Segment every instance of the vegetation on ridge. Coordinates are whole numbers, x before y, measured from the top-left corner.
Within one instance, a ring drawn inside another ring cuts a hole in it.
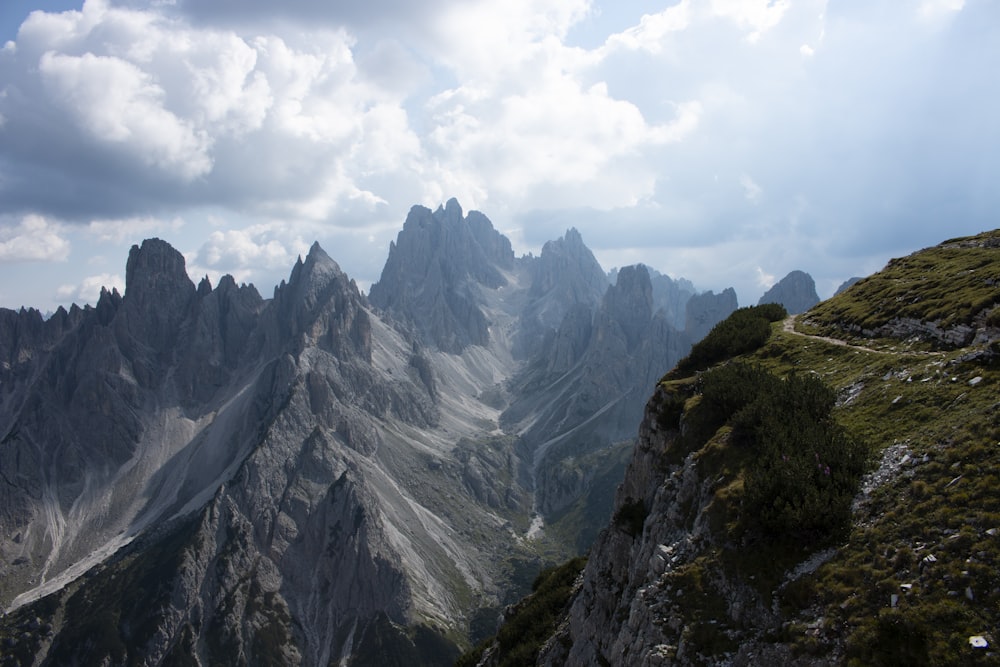
[[[1000,322],[1000,231],[950,241],[900,260],[790,323],[767,317],[766,336],[749,308],[722,324],[662,381],[651,414],[667,437],[659,456],[665,479],[682,464],[696,466],[699,480],[712,480],[710,499],[700,507],[677,507],[680,515],[708,517],[712,535],[694,559],[678,562],[661,576],[659,586],[681,597],[656,612],[659,623],[681,623],[686,664],[723,658],[750,641],[774,643],[808,663],[860,665],[980,665],[1000,662],[1000,438],[1000,368],[996,330]],[[891,327],[874,332],[880,339],[852,345],[849,337],[903,319],[934,329],[978,328],[976,343],[955,347],[910,336],[895,338]],[[734,581],[756,589],[763,607],[777,611],[779,618],[760,627],[732,622],[731,596]],[[615,529],[640,539],[648,508],[633,499],[616,513]],[[868,476],[862,477],[865,450],[858,442],[872,447]],[[778,532],[792,539],[754,539]],[[821,506],[820,497],[830,498],[831,507],[795,512]],[[788,413],[798,403],[799,418]]]
[[[694,345],[688,355],[677,363],[676,367],[667,374],[666,379],[675,379],[688,377],[697,371],[706,369],[715,364],[738,355],[751,352],[764,344],[769,338],[771,331],[771,323],[782,320],[787,316],[787,312],[783,306],[771,303],[737,309],[724,320],[713,327],[706,337]]]
[[[962,325],[971,325],[981,316],[993,326],[1000,326],[1000,312],[986,313],[1000,302],[1000,229],[971,237],[953,239],[909,256],[892,260],[879,274],[860,281],[838,297],[821,303],[809,312],[809,320],[826,332],[873,332],[897,319],[911,319],[935,324],[944,329]]]
[[[490,664],[499,667],[527,667],[534,664],[542,644],[553,632],[571,597],[575,583],[586,562],[585,557],[576,557],[559,566],[543,570],[535,579],[530,595],[506,611],[504,623],[494,638],[486,640],[464,655],[455,663],[455,667],[471,667],[478,664],[488,650],[493,652]]]

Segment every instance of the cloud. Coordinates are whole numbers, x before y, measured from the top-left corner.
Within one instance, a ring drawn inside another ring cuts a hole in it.
[[[57,288],[55,297],[56,301],[95,305],[99,301],[102,286],[109,290],[116,289],[124,294],[125,282],[122,276],[115,274],[104,273],[97,275],[87,276],[78,284],[64,284]]]
[[[252,280],[259,276],[268,276],[288,272],[298,256],[304,256],[308,251],[309,244],[298,238],[287,238],[290,232],[280,226],[255,226],[245,229],[230,229],[213,231],[197,251],[188,255],[189,274],[197,276],[208,275],[216,282],[221,275],[229,274],[239,281]]]
[[[653,53],[661,52],[665,40],[672,33],[681,31],[689,27],[692,21],[692,10],[690,0],[680,0],[682,1],[656,14],[644,14],[638,24],[623,31],[612,35],[606,40],[605,49],[612,50],[619,48],[631,50],[643,50]]]
[[[759,266],[755,268],[757,279],[756,281],[758,286],[765,289],[768,289],[774,285],[776,281],[775,275],[766,272]]]
[[[65,261],[69,255],[70,243],[63,237],[60,225],[49,221],[39,215],[26,215],[16,224],[0,224],[0,260],[7,262],[44,262]]]
[[[63,108],[70,122],[77,126],[85,136],[100,146],[123,145],[139,161],[185,180],[206,174],[212,168],[207,137],[191,125],[163,107],[164,91],[146,74],[130,63],[114,57],[98,56],[88,53],[78,56],[69,56],[47,52],[39,61],[39,70],[51,101]]]
[[[740,184],[744,190],[744,194],[747,200],[752,203],[756,203],[760,201],[763,190],[748,174],[741,174],[739,178]]]
[[[225,28],[194,25],[151,8],[131,9],[88,0],[81,11],[56,14],[36,12],[21,26],[16,47],[0,53],[0,114],[6,120],[0,130],[0,211],[28,210],[61,216],[68,222],[144,216],[181,207],[220,206],[251,213],[325,219],[343,201],[365,195],[365,180],[400,171],[400,163],[385,155],[391,145],[401,154],[419,152],[419,142],[410,129],[398,82],[386,89],[383,79],[364,79],[353,59],[354,38],[341,29],[244,36]]]
[[[313,0],[285,0],[279,3],[268,0],[245,0],[235,3],[230,0],[173,0],[161,3],[164,11],[176,16],[184,16],[200,24],[251,29],[283,22],[297,27],[334,26],[349,26],[353,29],[381,29],[400,24],[421,24],[449,5],[455,4],[460,0],[427,0],[417,3],[407,0],[369,0],[365,3],[343,2],[317,2]],[[142,8],[148,6],[148,0],[116,0],[116,5]]]
[[[748,31],[747,40],[755,43],[763,34],[776,26],[782,19],[792,4],[787,0],[711,0],[710,7],[714,15],[727,18],[733,21],[743,29]]]
[[[1000,59],[1000,44],[989,29],[999,18],[995,3],[929,0],[901,5],[888,0],[831,3],[826,0],[679,0],[654,13],[638,1],[574,0],[430,0],[420,3],[386,0],[361,3],[87,0],[80,12],[34,13],[0,55],[0,227],[7,229],[0,242],[27,235],[19,225],[29,215],[61,222],[52,233],[104,256],[131,234],[176,234],[199,271],[238,272],[257,281],[288,273],[289,263],[315,237],[362,284],[377,277],[388,243],[414,202],[433,206],[455,195],[466,209],[479,208],[532,250],[575,225],[601,257],[631,258],[714,287],[716,273],[756,288],[757,267],[809,269],[819,283],[862,273],[882,257],[995,225],[1000,152],[995,109],[1000,97],[983,64]],[[184,227],[157,226],[181,219]]]
[[[948,18],[961,11],[965,5],[965,0],[922,0],[917,11],[920,18],[926,21],[937,21]]]
[[[89,233],[100,241],[120,244],[126,241],[136,243],[143,238],[153,234],[175,233],[183,227],[184,223],[182,219],[163,220],[152,217],[136,217],[134,218],[93,220],[89,222],[86,228]]]

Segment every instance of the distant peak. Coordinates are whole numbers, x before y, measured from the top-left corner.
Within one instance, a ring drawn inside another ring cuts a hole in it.
[[[184,256],[168,243],[157,238],[143,240],[142,246],[132,245],[126,267],[126,294],[155,289],[165,284],[171,284],[193,290],[194,286],[187,274]]]
[[[769,303],[777,303],[783,305],[790,314],[798,314],[806,311],[819,302],[819,298],[816,292],[814,279],[808,274],[800,270],[793,270],[769,289],[758,301],[758,305]]]
[[[289,280],[290,285],[298,284],[304,281],[309,284],[317,282],[324,283],[329,280],[320,276],[337,275],[342,273],[339,266],[322,248],[317,240],[312,245],[305,259],[299,256],[292,270]]]
[[[308,256],[324,256],[328,257],[327,253],[323,250],[318,241],[314,241],[309,250]]]
[[[200,298],[206,296],[212,292],[212,287],[210,279],[208,275],[205,275],[198,284],[197,289],[197,293]]]
[[[461,219],[463,215],[463,209],[456,198],[452,197],[445,203],[445,214],[451,216]]]

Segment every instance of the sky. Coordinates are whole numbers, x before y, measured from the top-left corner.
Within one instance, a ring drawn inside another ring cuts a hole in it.
[[[741,305],[752,305],[772,283],[796,268],[811,273],[824,299],[844,280],[876,272],[889,260],[950,238],[1000,228],[1000,2],[989,0],[376,0],[352,3],[309,0],[1,0],[0,16],[0,308],[34,307],[48,313],[61,305],[95,303],[102,285],[123,291],[127,250],[147,237],[162,237],[185,255],[189,276],[253,282],[266,298],[316,240],[364,290],[378,279],[389,249],[413,204],[434,208],[455,196],[465,210],[480,210],[522,255],[576,227],[606,270],[640,262],[707,291],[735,287]]]

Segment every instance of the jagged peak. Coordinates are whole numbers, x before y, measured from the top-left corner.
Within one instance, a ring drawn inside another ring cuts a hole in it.
[[[206,296],[212,292],[212,287],[211,282],[207,274],[198,283],[197,290],[198,297],[202,297]]]
[[[143,241],[141,246],[134,244],[130,250],[126,266],[126,279],[125,298],[134,297],[136,292],[154,291],[169,286],[180,290],[193,291],[195,286],[187,275],[185,257],[167,242],[157,238],[151,238]]]
[[[643,318],[648,318],[652,313],[652,285],[648,270],[642,263],[623,267],[618,271],[616,283],[608,288],[603,299],[603,305],[607,310],[619,309],[623,312],[628,311]]]
[[[574,245],[584,245],[583,238],[580,232],[575,227],[571,227],[566,230],[563,237],[567,243]]]
[[[228,274],[224,274],[220,279],[217,289],[226,291],[237,288],[236,282],[232,275]]]
[[[758,301],[758,305],[769,303],[778,303],[784,306],[790,314],[796,314],[804,312],[819,302],[819,298],[816,292],[814,279],[807,273],[800,270],[793,270],[768,290]]]
[[[294,287],[305,285],[314,286],[318,284],[324,285],[334,278],[343,274],[339,266],[322,248],[317,240],[312,245],[304,261],[300,254],[297,259],[289,278],[288,285]]]
[[[450,221],[459,221],[463,219],[463,209],[456,198],[453,197],[448,199],[443,208],[439,205],[438,209],[435,212],[435,217]]]

